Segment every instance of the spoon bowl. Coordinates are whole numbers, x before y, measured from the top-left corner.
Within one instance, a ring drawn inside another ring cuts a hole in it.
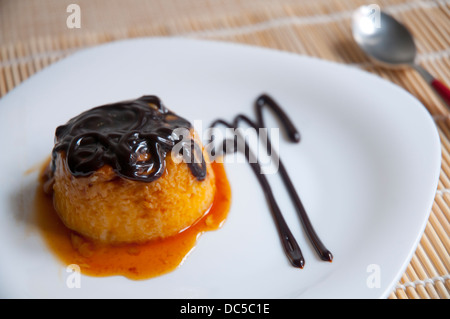
[[[415,62],[417,51],[413,36],[406,27],[391,16],[381,11],[378,6],[372,5],[361,7],[354,12],[352,19],[352,31],[354,39],[361,49],[376,63],[389,68],[400,68],[411,67],[420,73],[427,83],[431,85],[443,100],[447,107],[449,107],[450,101],[450,90],[440,81],[435,78],[427,71]]]
[[[400,23],[392,17],[382,12],[379,12],[379,17],[374,17],[377,13],[372,11],[368,11],[368,7],[362,7],[360,10],[356,11],[353,17],[352,29],[354,38],[362,50],[375,61],[391,67],[399,66],[401,67],[410,66],[414,63],[416,55],[416,47],[411,33]],[[375,19],[379,19],[379,25]]]

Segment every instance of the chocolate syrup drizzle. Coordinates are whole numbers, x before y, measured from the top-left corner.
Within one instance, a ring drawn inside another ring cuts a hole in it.
[[[118,176],[137,181],[150,182],[159,178],[165,172],[165,157],[177,143],[183,143],[180,151],[194,176],[200,181],[206,178],[206,164],[200,147],[192,138],[175,134],[174,130],[180,128],[190,131],[192,127],[191,123],[167,109],[158,97],[151,95],[146,95],[137,99],[99,106],[82,113],[56,129],[55,138],[55,144],[52,154],[52,171],[55,171],[55,162],[58,152],[65,152],[68,168],[73,176],[88,176],[105,165],[110,165]]]
[[[246,141],[244,141],[245,151],[244,149],[245,156],[263,189],[266,198],[269,203],[280,237],[284,250],[292,265],[303,269],[305,261],[300,248],[298,244],[285,221],[273,194],[273,192],[264,174],[259,163],[250,161],[250,158],[255,158],[252,153]],[[262,112],[264,107],[270,108],[278,118],[282,125],[290,141],[297,143],[300,141],[300,134],[287,115],[277,103],[267,94],[263,94],[256,99],[255,106],[257,119],[254,121],[242,114],[237,115],[231,124],[221,119],[214,121],[210,126],[211,128],[220,124],[230,128],[237,129],[240,122],[244,122],[255,129],[258,134],[260,128],[265,128]],[[305,209],[288,174],[286,169],[278,155],[273,150],[270,155],[279,159],[279,170],[282,178],[296,209],[302,224],[306,232],[308,237],[320,258],[325,261],[332,262],[333,256],[331,253],[324,245],[313,228]],[[268,154],[272,148],[269,138],[267,137],[266,144]],[[222,152],[226,154],[227,150],[227,141],[224,140],[222,146]],[[236,147],[232,151],[238,151]]]

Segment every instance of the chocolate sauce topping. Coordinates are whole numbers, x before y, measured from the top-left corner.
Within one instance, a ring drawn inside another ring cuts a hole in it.
[[[55,170],[55,159],[58,152],[65,151],[67,164],[70,171],[74,176],[88,176],[105,165],[111,166],[118,176],[137,181],[150,182],[159,178],[165,172],[165,158],[177,143],[181,143],[180,152],[192,173],[199,180],[203,180],[206,176],[206,164],[200,147],[191,137],[179,135],[175,129],[185,129],[186,136],[192,128],[191,123],[167,109],[156,96],[147,95],[137,99],[95,107],[75,117],[56,129],[55,144],[52,155],[52,169]]]
[[[292,265],[296,267],[303,268],[305,263],[301,250],[284,219],[269,183],[262,171],[261,165],[257,162],[250,161],[250,158],[255,158],[251,150],[246,141],[244,141],[245,148],[244,154],[259,182],[263,190],[272,212],[280,237],[284,250]],[[221,119],[214,121],[211,125],[212,128],[219,124],[236,129],[241,121],[256,129],[257,134],[260,128],[266,127],[263,120],[262,111],[264,107],[270,108],[277,117],[291,142],[299,143],[300,139],[300,135],[291,120],[278,104],[267,94],[263,94],[257,98],[255,104],[257,119],[255,122],[245,115],[240,114],[235,117],[231,124]],[[322,260],[331,262],[333,258],[332,254],[324,245],[316,233],[310,221],[303,205],[288,174],[286,169],[278,155],[272,151],[271,156],[279,158],[279,171],[283,181],[293,202],[305,230],[318,255]],[[226,154],[229,143],[224,139],[222,146],[222,152]],[[267,136],[266,144],[268,153],[272,148],[270,142]],[[238,151],[236,147],[232,151]]]

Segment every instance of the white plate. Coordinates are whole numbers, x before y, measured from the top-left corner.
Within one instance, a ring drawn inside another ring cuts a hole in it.
[[[113,43],[84,50],[52,65],[16,88],[0,101],[0,213],[0,297],[10,297],[197,298],[386,298],[407,265],[423,232],[433,200],[440,168],[440,143],[434,123],[423,106],[403,89],[368,73],[352,68],[312,58],[247,46],[182,39],[139,39]],[[51,153],[54,129],[82,111],[98,105],[151,94],[158,95],[169,108],[192,121],[202,120],[205,126],[218,117],[230,120],[239,112],[253,116],[253,102],[262,91],[271,94],[294,120],[302,135],[301,144],[280,143],[280,153],[318,233],[334,255],[333,263],[322,262],[316,256],[301,227],[287,195],[277,176],[269,176],[280,206],[304,253],[307,266],[302,270],[291,267],[285,257],[261,189],[247,164],[227,164],[226,168],[232,188],[232,208],[222,229],[204,234],[181,267],[166,275],[145,281],[133,281],[120,277],[97,278],[81,276],[81,288],[69,289],[66,284],[68,273],[48,250],[30,217],[37,173],[26,175],[25,171],[42,162]]]

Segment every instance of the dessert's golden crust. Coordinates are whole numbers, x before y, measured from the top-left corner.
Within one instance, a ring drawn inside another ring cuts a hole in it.
[[[54,173],[53,195],[54,205],[59,216],[66,226],[84,236],[104,243],[137,243],[159,238],[163,238],[174,235],[194,223],[207,212],[213,201],[215,194],[215,176],[210,164],[206,159],[207,173],[205,180],[199,182],[191,173],[187,164],[183,162],[179,163],[174,162],[169,153],[166,159],[166,171],[159,179],[149,183],[129,180],[117,176],[111,167],[105,166],[98,170],[88,177],[75,177],[69,172],[65,159],[65,153],[58,153],[56,160],[56,169]]]

